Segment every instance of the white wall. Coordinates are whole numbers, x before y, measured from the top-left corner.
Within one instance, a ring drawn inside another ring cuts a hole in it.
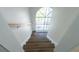
[[[51,24],[50,31],[48,33],[47,37],[51,39],[52,42],[53,40],[56,45],[61,41],[61,39],[66,31],[67,29],[73,21],[75,18],[78,12],[79,8],[73,8],[69,7],[71,8],[67,7],[61,7],[55,8],[54,6],[53,11],[54,9],[54,15],[55,13],[54,18],[55,24],[54,25],[54,29],[52,25],[54,24],[53,23]]]
[[[55,51],[61,51],[59,52],[64,51],[73,51],[71,50],[75,51],[73,49],[79,46],[79,14],[78,14],[75,19],[75,20],[69,28],[61,39],[62,39],[58,45],[57,47],[56,45]]]
[[[0,11],[5,19],[5,21],[6,19],[8,23],[11,22],[18,22],[21,23],[19,22],[24,23],[26,22],[24,21],[28,22],[29,17],[28,8],[24,8],[20,7],[22,8],[18,7],[2,7],[1,9],[0,7]]]
[[[29,13],[30,11],[29,15],[30,13],[30,17],[32,25],[32,31],[35,31],[35,27],[36,23],[35,20],[37,11],[42,7],[29,7]]]
[[[18,7],[8,7],[4,8],[5,7],[1,8],[0,7],[0,11],[4,18],[8,23],[20,23],[24,26],[22,27],[17,30],[18,29],[12,29],[14,28],[11,29],[15,35],[20,44],[23,45],[29,38],[31,34],[32,30],[31,29],[31,25],[29,13],[28,8]]]
[[[0,44],[10,51],[15,52],[19,52],[23,51],[22,47],[21,46],[14,35],[13,34],[10,30],[9,25],[8,27],[7,23],[3,18],[1,14],[0,15]]]
[[[0,44],[0,52],[9,52],[7,49]]]

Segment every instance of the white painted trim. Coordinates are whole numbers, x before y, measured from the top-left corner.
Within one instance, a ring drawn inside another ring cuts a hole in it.
[[[26,45],[27,40],[28,41],[30,37],[30,34],[21,44],[22,48],[25,43]]]
[[[54,45],[57,46],[57,44],[51,37],[47,35],[47,37],[51,42],[52,43],[56,44]]]

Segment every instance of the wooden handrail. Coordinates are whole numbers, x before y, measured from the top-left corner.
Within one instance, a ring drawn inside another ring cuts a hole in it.
[[[21,24],[9,23],[8,25],[12,28],[17,28],[21,27]]]

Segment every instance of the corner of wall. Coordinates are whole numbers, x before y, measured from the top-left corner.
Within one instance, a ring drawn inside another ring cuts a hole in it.
[[[32,31],[31,33],[23,42],[22,44],[21,42],[21,46],[22,48],[25,43],[26,45],[26,43],[29,39],[31,37]]]
[[[54,45],[57,46],[57,44],[48,34],[47,37],[51,42],[52,43],[56,44]]]

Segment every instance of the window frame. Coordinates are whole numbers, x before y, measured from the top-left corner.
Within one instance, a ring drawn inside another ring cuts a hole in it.
[[[40,27],[44,26],[42,31],[44,32],[45,31],[47,32],[48,31],[48,28],[50,24],[49,24],[51,22],[52,19],[52,16],[51,17],[49,17],[50,14],[53,14],[53,10],[48,12],[48,14],[46,14],[47,11],[47,8],[45,12],[45,15],[43,15],[43,13],[41,11],[42,8],[40,10],[37,11],[37,13],[36,13],[36,31],[40,31]],[[43,16],[38,16],[39,11],[41,15],[42,14]],[[39,25],[40,27],[39,28],[37,27]],[[43,24],[41,22],[44,21]],[[40,21],[37,20],[40,19]],[[48,20],[48,19],[51,19],[51,20]],[[43,19],[44,18],[44,20]],[[50,8],[49,9],[50,9]],[[51,8],[52,9],[52,8]],[[39,22],[40,22],[40,23]],[[38,23],[39,23],[39,24]],[[40,26],[41,25],[41,26]]]

